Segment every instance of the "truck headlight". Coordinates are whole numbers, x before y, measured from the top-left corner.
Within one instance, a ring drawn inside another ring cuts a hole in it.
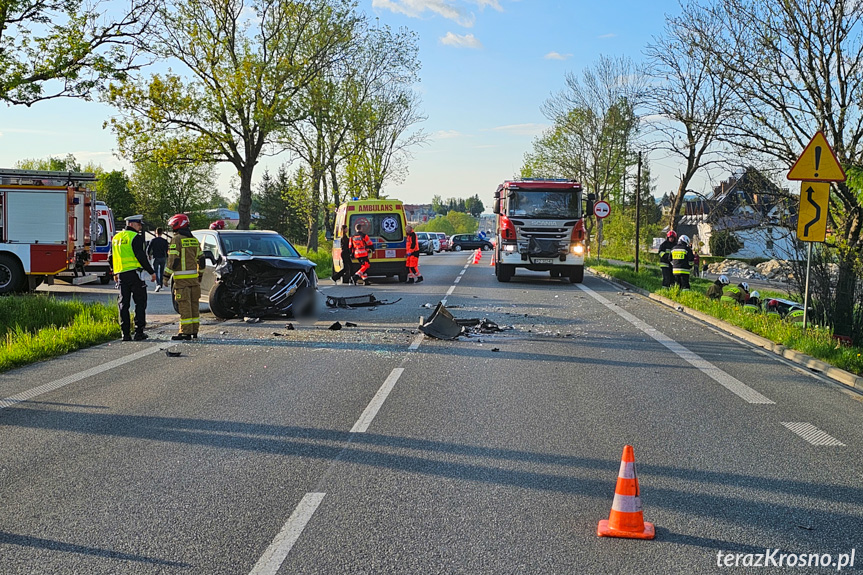
[[[584,246],[581,244],[573,244],[571,248],[572,253],[575,255],[580,256],[584,254]]]
[[[517,245],[515,244],[507,244],[503,246],[503,248],[505,252],[509,252],[511,253],[516,251],[517,249]]]

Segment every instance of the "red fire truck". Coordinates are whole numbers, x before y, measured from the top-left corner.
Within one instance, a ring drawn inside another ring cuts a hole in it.
[[[54,278],[62,274],[75,284],[99,280],[99,274],[89,274],[84,269],[89,265],[97,218],[95,194],[81,184],[96,181],[96,176],[91,173],[6,169],[0,169],[0,294],[35,290],[42,282],[53,283]]]
[[[518,267],[536,271],[548,271],[552,278],[567,277],[572,284],[583,282],[587,235],[583,217],[593,214],[593,194],[588,194],[586,203],[583,207],[582,185],[574,180],[562,179],[526,179],[506,181],[495,191],[493,211],[496,215],[495,272],[499,282],[509,282]]]

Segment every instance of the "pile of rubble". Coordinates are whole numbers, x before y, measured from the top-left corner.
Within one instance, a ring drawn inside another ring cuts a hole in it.
[[[723,274],[733,277],[749,279],[784,282],[789,282],[793,280],[794,276],[793,267],[788,261],[775,259],[753,266],[741,261],[733,260],[725,260],[713,263],[708,266],[708,273],[719,275]]]

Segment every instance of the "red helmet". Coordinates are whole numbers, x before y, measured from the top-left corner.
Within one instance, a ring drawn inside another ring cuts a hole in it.
[[[677,233],[673,230],[669,230],[667,233],[667,239],[676,239],[677,237]]]
[[[184,214],[177,214],[172,217],[168,220],[167,224],[171,229],[175,231],[185,227],[188,227],[190,223],[188,216]]]
[[[225,229],[226,225],[224,221],[225,220],[216,220],[210,224],[209,229],[214,230],[220,230]]]

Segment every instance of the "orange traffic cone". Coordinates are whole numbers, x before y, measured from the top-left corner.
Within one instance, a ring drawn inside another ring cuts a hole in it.
[[[653,539],[655,535],[654,524],[644,521],[640,495],[640,491],[635,468],[634,453],[633,446],[625,445],[623,452],[612,506],[608,520],[601,520],[598,525],[597,532],[598,536],[645,539]]]
[[[477,249],[474,255],[473,264],[478,264],[481,258],[481,251]]]
[[[495,265],[495,257],[493,253],[490,258],[490,266],[494,267]]]

